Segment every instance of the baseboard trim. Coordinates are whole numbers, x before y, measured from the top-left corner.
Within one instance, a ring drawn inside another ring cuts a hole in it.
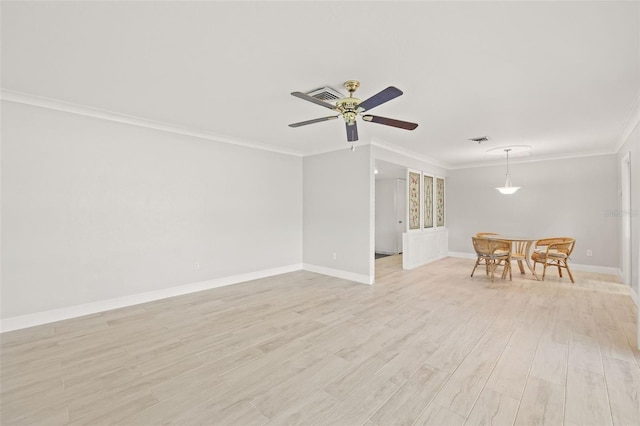
[[[394,251],[376,250],[375,249],[375,254],[382,254],[389,255],[389,256],[398,254],[398,253]]]
[[[589,272],[600,273],[618,276],[619,277],[621,276],[621,272],[619,268],[593,265],[587,265],[581,264],[569,263],[571,269],[577,271]],[[476,257],[475,253],[455,252],[449,252],[448,255],[450,257],[470,259],[475,259]]]
[[[354,273],[346,271],[329,268],[305,263],[302,269],[308,271],[343,279],[353,281],[364,284],[373,285],[373,277],[361,274]]]
[[[259,271],[199,282],[153,291],[104,300],[20,316],[11,317],[0,320],[0,333],[22,329],[69,319],[135,305],[216,288],[287,273],[303,269],[301,264],[293,264],[285,266],[267,269]]]
[[[597,266],[591,265],[579,264],[569,263],[572,270],[587,272],[601,273],[605,274],[614,275],[621,278],[621,272],[619,268],[611,267]]]

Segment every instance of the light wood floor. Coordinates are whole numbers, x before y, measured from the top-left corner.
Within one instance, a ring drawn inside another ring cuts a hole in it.
[[[636,309],[625,287],[602,275],[575,272],[576,285],[550,271],[546,282],[537,282],[515,271],[513,281],[497,279],[492,284],[482,270],[470,279],[473,260],[448,258],[411,271],[402,271],[398,255],[377,260],[377,284],[369,286],[303,271],[4,334],[1,338],[1,425],[125,424],[304,425],[536,425],[640,425],[640,353],[636,348]]]

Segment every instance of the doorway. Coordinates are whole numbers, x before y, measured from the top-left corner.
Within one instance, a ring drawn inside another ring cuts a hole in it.
[[[402,245],[402,235],[405,231],[406,211],[407,206],[406,199],[406,167],[380,160],[375,160],[375,176],[374,239],[374,254],[375,276],[379,276],[383,269],[385,274],[402,268],[401,254],[403,250]]]

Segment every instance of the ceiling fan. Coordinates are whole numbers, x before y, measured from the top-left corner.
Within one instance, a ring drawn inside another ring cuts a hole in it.
[[[314,119],[297,123],[289,124],[290,127],[298,127],[310,124],[336,119],[342,116],[346,124],[347,139],[350,143],[358,140],[356,118],[359,114],[364,121],[376,123],[408,130],[414,130],[419,124],[394,119],[371,115],[361,115],[361,113],[402,95],[402,91],[393,86],[388,87],[364,101],[354,98],[353,94],[360,84],[357,80],[348,80],[343,84],[349,93],[348,97],[337,100],[334,105],[328,103],[307,94],[300,92],[292,92],[291,95],[335,111],[339,113],[338,115]]]

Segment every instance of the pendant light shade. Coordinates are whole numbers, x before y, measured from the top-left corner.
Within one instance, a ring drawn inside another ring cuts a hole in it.
[[[512,186],[509,170],[509,151],[512,149],[505,149],[507,160],[507,168],[505,185],[502,187],[497,187],[496,189],[501,193],[506,195],[510,195],[516,192],[521,187],[516,187]]]

